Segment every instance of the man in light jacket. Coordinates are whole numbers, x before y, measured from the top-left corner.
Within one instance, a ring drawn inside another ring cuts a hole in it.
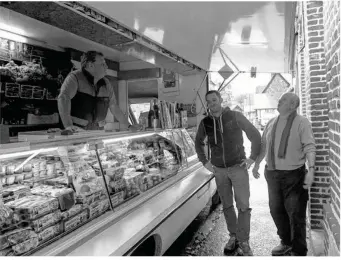
[[[277,256],[288,254],[302,256],[307,256],[306,229],[306,211],[308,196],[308,191],[314,179],[315,163],[315,153],[316,149],[311,124],[306,118],[296,113],[296,111],[299,106],[299,97],[293,93],[284,93],[278,103],[278,108],[279,116],[270,120],[265,129],[262,136],[262,142],[260,154],[256,160],[253,170],[253,174],[255,178],[259,178],[259,164],[266,157],[266,163],[264,175],[268,184],[269,204],[271,215],[277,228],[277,233],[281,240],[280,244],[272,250],[272,255]],[[305,163],[307,159],[308,165],[308,172],[306,173]]]
[[[206,95],[207,104],[210,111],[210,115],[204,118],[199,125],[195,141],[195,147],[199,159],[208,170],[214,173],[218,192],[222,202],[226,222],[230,237],[228,242],[224,248],[224,253],[227,254],[234,252],[236,248],[239,255],[253,256],[249,243],[251,209],[249,206],[249,201],[250,193],[248,169],[257,157],[259,153],[261,144],[261,136],[259,132],[240,112],[232,111],[228,108],[223,108],[221,94],[217,91],[209,91]],[[243,143],[243,130],[252,144],[250,157],[246,159]],[[204,141],[207,136],[211,151],[211,156],[210,160],[206,157],[204,147]],[[238,211],[238,220],[233,204],[233,191]]]

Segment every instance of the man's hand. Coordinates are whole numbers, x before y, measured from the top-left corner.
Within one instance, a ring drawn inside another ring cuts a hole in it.
[[[259,170],[259,165],[255,164],[252,170],[253,175],[255,179],[258,179],[260,177]]]
[[[247,159],[243,159],[243,161],[240,165],[240,167],[246,167],[244,168],[249,169],[254,162],[255,161],[249,158]]]
[[[214,173],[214,169],[213,166],[210,161],[208,162],[203,166],[207,169],[207,170],[213,173]]]
[[[73,132],[81,132],[85,131],[85,130],[77,126],[76,126],[73,125],[68,127],[64,130],[69,130]]]
[[[133,124],[135,125],[130,125],[129,130],[133,132],[135,132],[143,130],[143,125],[137,124]]]
[[[309,168],[308,172],[305,176],[305,178],[303,188],[305,189],[309,189],[311,187],[314,180],[314,176],[315,170],[314,168]]]

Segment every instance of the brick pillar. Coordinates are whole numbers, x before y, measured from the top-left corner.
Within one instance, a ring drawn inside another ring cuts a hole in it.
[[[307,104],[307,118],[311,121],[317,149],[316,156],[316,170],[315,179],[310,192],[310,200],[309,204],[311,227],[313,229],[323,229],[323,203],[326,203],[330,196],[329,185],[330,180],[329,171],[329,160],[328,119],[328,106],[326,80],[325,55],[324,48],[323,1],[309,1],[303,2],[305,21],[305,50],[304,48],[305,68],[306,98]]]
[[[326,61],[326,83],[328,94],[329,116],[329,162],[331,198],[325,206],[325,227],[327,239],[329,243],[326,243],[326,255],[336,255],[337,246],[340,251],[340,167],[340,55],[340,1],[324,1],[323,4],[325,36],[324,34]]]

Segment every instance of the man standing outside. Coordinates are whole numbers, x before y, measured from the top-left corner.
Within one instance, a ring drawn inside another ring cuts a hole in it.
[[[291,252],[291,255],[307,256],[306,229],[306,210],[308,198],[308,191],[314,179],[315,161],[315,154],[316,148],[311,125],[307,118],[295,113],[300,104],[299,97],[293,93],[284,93],[278,103],[278,108],[279,116],[270,120],[265,129],[262,136],[262,141],[261,152],[256,161],[253,170],[253,174],[255,178],[259,178],[259,163],[266,157],[266,164],[264,173],[268,186],[269,202],[270,212],[277,228],[277,233],[281,240],[280,244],[272,250],[272,255],[277,256],[284,255]],[[308,163],[308,173],[306,173],[305,163],[307,159]]]
[[[142,128],[138,125],[130,125],[127,116],[125,116],[117,104],[113,88],[108,79],[105,77],[107,73],[107,65],[102,53],[95,51],[88,51],[81,57],[81,69],[71,72],[66,78],[61,88],[61,92],[58,98],[58,109],[64,128],[73,132],[84,129],[87,130],[97,130],[104,129],[105,119],[109,108],[112,113],[121,124],[133,131],[135,131]]]
[[[232,253],[237,247],[239,255],[253,256],[249,243],[251,209],[249,206],[249,201],[250,193],[248,169],[257,157],[259,153],[261,145],[261,136],[257,129],[239,112],[235,111],[231,111],[228,107],[224,108],[222,106],[223,99],[218,91],[208,91],[206,95],[207,104],[210,111],[210,115],[204,118],[199,125],[195,141],[195,147],[199,159],[208,170],[214,173],[218,192],[221,199],[225,218],[230,237],[228,242],[224,248],[224,254]],[[252,144],[250,157],[246,159],[243,143],[243,130]],[[211,152],[211,160],[206,157],[204,149],[204,141],[207,136]],[[238,220],[233,204],[233,192],[238,210]]]

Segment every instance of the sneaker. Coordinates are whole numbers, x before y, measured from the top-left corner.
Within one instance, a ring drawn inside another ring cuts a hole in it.
[[[291,246],[286,245],[281,242],[280,245],[279,245],[272,249],[272,253],[271,251],[272,256],[282,256],[288,253],[292,248]]]
[[[248,241],[243,242],[239,243],[239,246],[237,250],[237,255],[242,256],[253,256],[253,253],[251,249]]]
[[[230,238],[226,245],[225,245],[224,249],[224,253],[227,254],[231,253],[232,252],[236,249],[237,241],[236,236],[230,236]]]

